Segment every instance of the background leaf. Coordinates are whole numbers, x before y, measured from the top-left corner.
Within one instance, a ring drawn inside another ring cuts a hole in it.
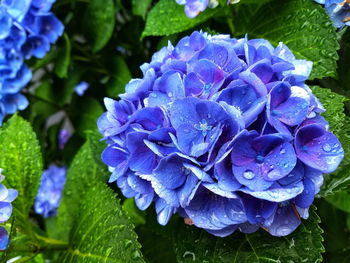
[[[305,59],[313,62],[313,70],[309,79],[327,77],[325,76],[336,77],[336,62],[338,58],[337,50],[339,47],[337,40],[336,31],[330,19],[322,6],[309,0],[274,0],[264,5],[257,11],[256,6],[240,5],[235,18],[237,34],[242,35],[247,33],[249,38],[263,38],[269,40],[273,45],[277,46],[280,41],[287,45],[298,59]]]
[[[16,226],[25,232],[29,232],[29,211],[33,204],[39,186],[41,173],[42,173],[42,160],[39,143],[29,123],[15,114],[3,127],[0,132],[0,145],[1,149],[0,160],[0,167],[3,168],[3,173],[5,176],[4,184],[8,187],[16,189],[19,194],[13,204],[14,209],[13,214]]]
[[[91,0],[86,11],[84,24],[86,25],[86,32],[87,36],[91,41],[92,49],[94,53],[102,49],[107,43],[111,37],[114,29],[116,13],[115,5],[113,0],[103,0],[105,1],[97,0]]]

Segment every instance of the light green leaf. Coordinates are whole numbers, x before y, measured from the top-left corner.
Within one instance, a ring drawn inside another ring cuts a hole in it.
[[[64,47],[61,47],[58,52],[56,61],[54,71],[57,76],[61,78],[67,78],[68,74],[68,70],[70,65],[71,55],[71,44],[69,38],[67,34],[64,34]]]
[[[93,53],[102,49],[107,43],[112,36],[115,24],[116,10],[113,0],[103,0],[105,1],[97,0],[90,0],[85,16],[86,31],[87,37],[91,40]]]
[[[310,210],[310,218],[307,220],[302,220],[302,224],[291,234],[285,237],[274,237],[262,230],[252,234],[235,233],[225,238],[215,237],[193,226],[185,226],[183,222],[177,231],[176,242],[176,250],[178,262],[210,262],[223,263],[221,262],[240,263],[273,262],[277,263],[286,262],[321,262],[322,258],[321,253],[325,251],[322,242],[323,240],[322,235],[323,231],[319,226],[320,220],[313,206]]]
[[[28,219],[30,209],[33,205],[34,201],[40,182],[40,178],[42,171],[42,158],[38,141],[29,123],[20,117],[15,115],[0,129],[0,146],[1,150],[0,159],[0,167],[3,168],[3,173],[5,176],[4,184],[17,190],[19,194],[13,204],[14,209],[13,216],[15,220],[15,224],[22,232],[30,232]]]
[[[95,162],[89,142],[86,142],[83,146],[74,159],[72,164],[69,170],[61,204],[58,211],[57,225],[59,229],[58,237],[68,241],[69,245],[69,249],[61,253],[59,262],[143,262],[139,244],[131,222],[129,218],[124,212],[116,196],[106,183],[108,174]]]
[[[118,262],[122,263],[133,262],[144,262],[140,250],[140,245],[137,241],[137,236],[133,230],[133,226],[128,218],[123,211],[115,195],[112,190],[108,188],[107,184],[100,181],[95,181],[93,185],[85,189],[81,196],[81,201],[76,219],[70,234],[69,240],[70,248],[61,255],[59,262]]]
[[[177,4],[175,0],[160,0],[153,8],[148,14],[147,18],[144,32],[142,33],[142,37],[151,36],[158,36],[169,35],[187,30],[199,24],[204,22],[213,16],[217,12],[221,10],[220,8],[210,9],[210,8],[206,10],[195,18],[191,19],[186,16],[184,10],[184,6]]]
[[[347,100],[346,97],[331,91],[330,89],[322,88],[318,86],[311,86],[312,92],[319,100],[325,108],[327,110],[321,115],[329,122],[330,130],[336,134],[338,134],[343,130],[344,121],[346,116],[344,112],[344,102]]]
[[[234,17],[238,34],[243,35],[247,33],[249,38],[263,38],[269,40],[273,45],[277,46],[280,41],[287,45],[298,59],[305,59],[313,62],[313,70],[310,79],[336,76],[336,62],[338,58],[337,50],[339,46],[336,35],[336,31],[329,17],[322,6],[309,0],[274,0],[262,6],[257,12],[253,5],[240,5],[237,15]]]
[[[141,17],[145,18],[147,11],[149,7],[152,2],[152,0],[132,0],[132,12],[134,15],[143,16]]]

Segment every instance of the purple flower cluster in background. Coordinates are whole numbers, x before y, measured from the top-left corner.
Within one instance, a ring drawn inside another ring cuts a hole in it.
[[[218,6],[219,2],[218,0],[176,0],[176,4],[177,3],[181,5],[185,5],[185,13],[187,17],[192,18],[196,17],[197,16],[202,12],[209,7],[210,8],[214,8]],[[240,2],[240,0],[228,0],[226,4],[234,4]]]
[[[10,217],[12,213],[12,206],[11,202],[13,202],[17,196],[18,194],[17,190],[12,189],[8,189],[2,184],[0,184],[0,223],[4,223],[9,220]],[[7,230],[4,227],[0,226],[0,250],[5,250],[7,247],[9,242],[9,238]],[[5,178],[2,174],[2,169],[0,169],[0,182],[2,182]]]
[[[50,49],[50,44],[54,43],[63,32],[63,24],[49,11],[54,1],[55,0],[2,0],[0,3],[0,94],[0,125],[7,114],[12,114],[18,110],[22,110],[26,108],[28,104],[27,99],[20,92],[31,79],[32,74],[29,68],[24,64],[24,60],[29,59],[32,57],[43,58]]]
[[[169,44],[153,55],[151,62],[142,65],[143,79],[132,79],[126,87],[126,92],[120,95],[121,100],[105,99],[106,112],[98,119],[98,127],[108,145],[102,154],[102,159],[109,167],[111,174],[109,182],[115,182],[127,198],[134,198],[139,209],[144,210],[154,201],[159,223],[165,226],[173,214],[177,213],[198,227],[218,236],[226,236],[237,230],[247,233],[253,232],[262,227],[274,236],[284,236],[295,230],[300,223],[300,218],[307,218],[309,208],[323,181],[323,173],[330,173],[336,169],[344,155],[340,142],[328,129],[328,123],[320,114],[325,110],[305,83],[311,71],[312,63],[304,60],[297,60],[289,49],[281,42],[275,49],[266,39],[233,39],[226,35],[210,35],[200,32],[194,32],[189,36],[185,37],[175,46]]]
[[[340,28],[344,26],[344,25],[349,26],[350,26],[350,0],[313,0],[316,2],[325,5],[326,10],[328,14],[332,20],[335,27]]]
[[[66,167],[61,167],[54,165],[50,165],[47,170],[44,171],[41,178],[40,187],[37,194],[34,206],[36,213],[42,215],[46,218],[55,215],[61,199],[62,193],[66,179],[67,170]]]

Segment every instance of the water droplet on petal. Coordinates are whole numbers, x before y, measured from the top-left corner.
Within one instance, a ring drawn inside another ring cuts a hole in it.
[[[327,152],[331,151],[332,147],[327,143],[323,145],[322,148],[325,152]]]
[[[285,236],[289,234],[291,232],[291,228],[288,226],[281,226],[279,227],[278,227],[276,231],[278,236]]]
[[[246,170],[243,174],[244,178],[248,179],[249,180],[254,178],[255,176],[254,172],[250,170]]]
[[[281,148],[280,152],[281,154],[285,154],[286,152],[287,151],[283,148]]]

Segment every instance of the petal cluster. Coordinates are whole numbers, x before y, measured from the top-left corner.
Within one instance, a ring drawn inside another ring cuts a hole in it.
[[[50,49],[50,44],[54,43],[63,32],[63,24],[49,11],[54,0],[4,0],[0,2],[0,98],[0,125],[5,116],[26,108],[28,104],[27,99],[20,92],[31,79],[32,75],[31,71],[23,61],[32,57],[43,58]]]
[[[185,13],[188,18],[194,18],[200,14],[202,12],[208,8],[214,8],[218,6],[220,1],[216,0],[176,0],[176,4],[177,3],[181,5],[185,5]],[[226,4],[234,4],[239,2],[241,0],[228,0]]]
[[[44,171],[42,175],[39,189],[36,198],[34,206],[35,212],[42,215],[46,218],[55,215],[61,199],[63,189],[66,179],[67,170],[66,167],[61,167],[54,165],[50,165],[47,170]]]
[[[340,28],[344,26],[350,26],[350,1],[348,0],[313,0],[316,2],[324,5],[327,12],[333,22],[334,26],[338,28]]]
[[[211,36],[201,32],[195,32],[181,39],[176,46],[169,44],[153,55],[151,62],[142,65],[143,78],[130,80],[119,101],[108,98],[104,100],[107,111],[98,120],[98,127],[108,145],[102,154],[102,161],[108,165],[111,173],[110,182],[115,182],[127,198],[134,198],[139,209],[144,210],[154,201],[159,223],[165,225],[174,213],[181,215],[185,220],[217,236],[226,236],[237,230],[248,233],[263,228],[276,236],[284,236],[295,230],[300,223],[300,218],[307,218],[309,208],[323,181],[323,173],[330,173],[336,169],[344,155],[340,141],[329,131],[327,122],[320,114],[325,110],[305,83],[311,71],[312,62],[296,59],[290,50],[281,42],[276,48],[264,39],[233,39],[226,35]]]
[[[15,200],[18,194],[17,190],[13,189],[8,189],[2,184],[0,184],[0,224],[4,223],[9,220],[10,217],[12,213],[12,206],[11,202]],[[4,227],[0,226],[0,251],[6,249],[8,245],[9,241],[9,236],[7,231]],[[2,170],[3,169],[0,169],[0,182],[4,180],[6,178],[1,174]]]

